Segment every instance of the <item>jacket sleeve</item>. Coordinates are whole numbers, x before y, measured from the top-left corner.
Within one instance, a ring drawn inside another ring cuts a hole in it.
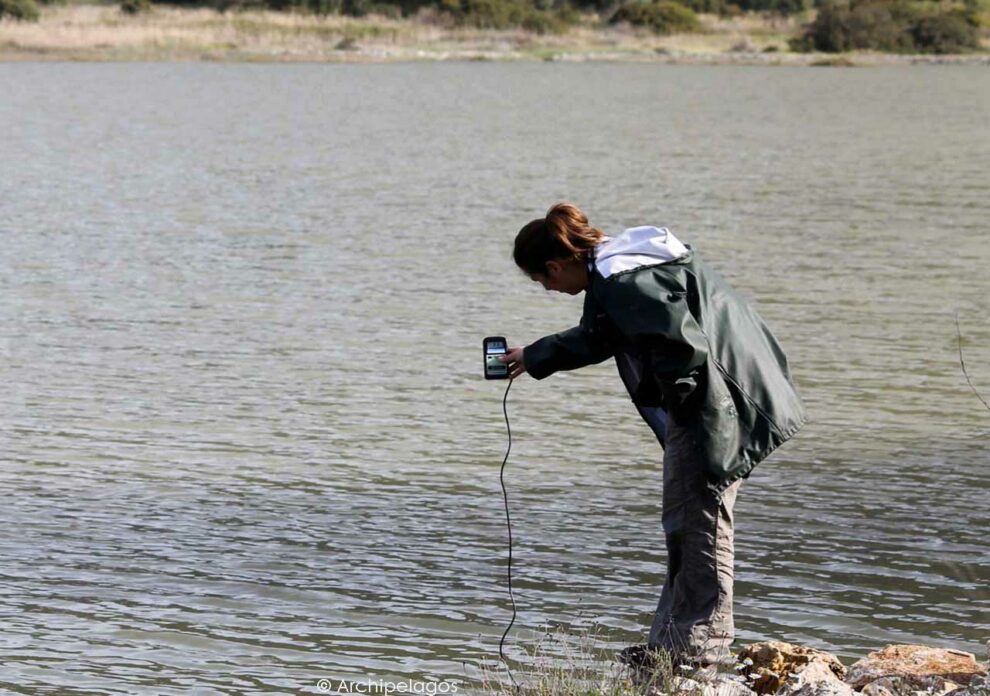
[[[579,325],[567,330],[541,338],[524,349],[523,360],[527,372],[536,379],[540,380],[558,371],[575,369],[604,361],[613,355],[613,350],[597,323],[598,308],[589,293],[585,298],[584,311]]]

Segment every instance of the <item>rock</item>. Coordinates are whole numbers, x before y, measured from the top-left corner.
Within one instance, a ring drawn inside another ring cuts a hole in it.
[[[941,680],[938,678],[930,679],[925,681],[931,683],[924,692],[924,696],[943,696],[956,691],[962,689],[962,685],[949,680]]]
[[[862,689],[862,693],[866,696],[896,696],[897,688],[888,678],[881,678],[868,684]]]
[[[703,692],[704,696],[757,696],[755,691],[749,688],[744,682],[741,677],[720,674],[706,682]]]
[[[714,680],[711,686],[714,696],[757,696],[756,692],[750,688],[744,683],[738,679],[723,675]]]
[[[755,692],[750,689],[736,677],[728,675],[718,675],[712,678],[695,679],[684,677],[674,677],[669,686],[669,691],[665,691],[662,687],[651,687],[647,692],[647,696],[756,696]]]
[[[826,661],[815,659],[791,674],[783,686],[776,692],[776,696],[854,696],[854,692],[851,687],[841,680]]]
[[[840,680],[845,674],[845,668],[837,658],[829,653],[815,649],[777,641],[769,641],[750,645],[741,650],[737,658],[738,662],[745,666],[741,673],[753,680],[753,687],[758,694],[769,694],[777,692],[787,682],[788,677],[813,662],[824,664]]]
[[[900,676],[888,676],[879,678],[865,685],[861,692],[866,696],[945,696],[961,688],[959,684],[939,678],[927,678],[921,681],[926,687],[922,690],[917,689],[917,683]]]
[[[972,680],[967,688],[953,692],[952,696],[990,696],[990,676],[978,677]]]
[[[694,692],[699,693],[702,691],[703,687],[701,683],[692,679],[684,677],[674,677],[671,683],[672,691],[679,692]]]
[[[673,677],[668,684],[645,684],[646,688],[645,696],[674,696],[676,695],[685,696],[689,694],[693,696],[702,696],[704,693],[704,688],[701,683],[692,679],[683,677]]]
[[[925,692],[925,696],[946,694],[968,685],[976,678],[986,676],[986,669],[977,663],[973,655],[962,651],[941,649],[918,645],[890,645],[877,652],[873,652],[850,667],[845,681],[855,689],[865,691],[868,685],[878,683],[869,696],[888,696],[881,691],[886,691],[895,696],[909,696],[916,690]]]

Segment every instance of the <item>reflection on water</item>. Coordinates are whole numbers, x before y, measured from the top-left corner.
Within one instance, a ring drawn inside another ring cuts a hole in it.
[[[521,343],[575,322],[580,299],[546,295],[512,268],[508,250],[516,229],[560,197],[576,200],[608,231],[636,224],[668,224],[756,302],[785,345],[813,421],[744,484],[738,504],[736,618],[740,641],[773,638],[809,643],[851,658],[888,642],[924,642],[979,652],[990,631],[987,414],[961,374],[954,316],[959,314],[966,365],[975,385],[990,397],[985,166],[990,154],[990,78],[980,68],[880,68],[856,71],[627,65],[415,65],[373,66],[47,65],[0,65],[4,173],[0,186],[0,333],[3,465],[0,686],[21,693],[307,693],[320,678],[475,678],[482,657],[493,658],[511,610],[505,583],[506,536],[498,470],[505,444],[500,383],[481,380],[480,338],[499,333]],[[540,382],[520,381],[509,397],[515,443],[506,474],[512,507],[517,621],[509,642],[512,656],[548,622],[576,629],[599,623],[615,647],[643,639],[663,576],[659,453],[607,364]]]

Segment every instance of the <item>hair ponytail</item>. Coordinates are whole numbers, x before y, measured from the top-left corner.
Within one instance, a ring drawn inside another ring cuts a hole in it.
[[[591,226],[585,214],[572,203],[561,202],[553,205],[544,217],[533,220],[523,227],[516,236],[513,255],[516,264],[524,271],[532,275],[546,273],[546,265],[547,261],[580,257],[588,250],[596,246],[604,236],[601,230]]]

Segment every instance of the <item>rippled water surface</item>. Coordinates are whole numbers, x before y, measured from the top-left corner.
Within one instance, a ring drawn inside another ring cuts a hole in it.
[[[905,67],[846,70],[631,65],[441,64],[379,66],[123,65],[0,65],[0,434],[4,499],[0,511],[0,688],[15,693],[313,693],[320,678],[447,679],[469,689],[512,616],[505,576],[507,534],[498,475],[505,444],[501,384],[479,379],[481,336],[501,332],[520,344],[576,322],[580,299],[546,294],[514,269],[508,252],[516,230],[560,197],[575,200],[608,232],[639,224],[666,224],[754,300],[785,345],[812,421],[744,483],[737,506],[736,618],[739,642],[783,638],[835,651],[847,661],[890,642],[921,642],[979,652],[990,633],[990,415],[967,384],[958,355],[956,315],[968,374],[990,400],[990,189],[990,72],[980,68]],[[512,507],[517,618],[507,649],[516,659],[547,622],[575,631],[597,624],[614,648],[644,639],[666,565],[660,522],[661,455],[608,363],[543,381],[519,380],[508,397],[515,444],[505,473]]]

